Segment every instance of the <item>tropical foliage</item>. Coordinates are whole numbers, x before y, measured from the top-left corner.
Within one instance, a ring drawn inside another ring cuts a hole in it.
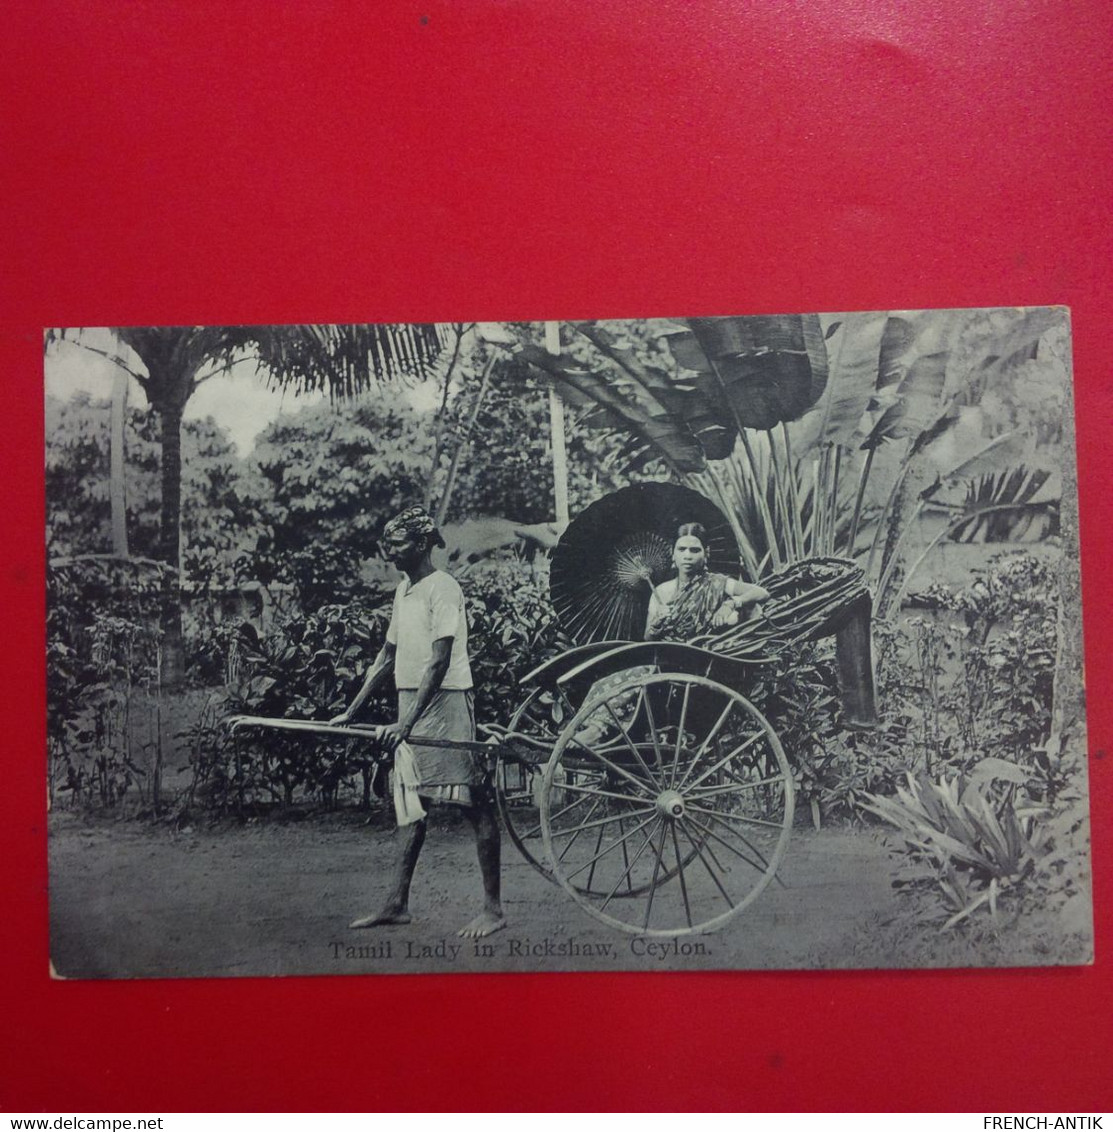
[[[142,725],[151,721],[150,708],[158,703],[159,636],[157,629],[161,581],[158,568],[145,563],[95,559],[71,561],[48,569],[47,618],[47,703],[48,781],[50,797],[89,805],[112,806],[134,789],[144,804],[159,809],[163,747],[161,728]]]
[[[574,406],[592,405],[587,423],[622,434],[631,457],[657,456],[681,477],[719,501],[735,528],[750,575],[759,577],[799,558],[835,554],[862,558],[875,584],[879,608],[886,610],[894,596],[912,522],[959,487],[967,494],[940,537],[967,532],[986,516],[1033,510],[1034,498],[1044,482],[1029,466],[1038,436],[988,427],[978,400],[988,389],[999,391],[1044,348],[1054,354],[1065,334],[1065,311],[1029,311],[890,313],[709,319],[664,322],[571,324],[565,336],[569,348],[556,358],[529,340],[518,344],[517,356],[549,377]]]
[[[514,530],[553,521],[553,478],[549,434],[536,426],[547,414],[546,390],[538,380],[510,365],[487,372],[492,351],[472,335],[465,338],[449,372],[447,367],[415,397],[396,386],[371,391],[344,405],[319,404],[283,415],[261,433],[248,464],[251,474],[240,490],[258,522],[258,542],[238,563],[241,579],[292,585],[301,609],[355,597],[366,584],[385,576],[377,545],[384,518],[418,500],[445,515],[449,537],[462,544],[462,558],[516,541]],[[570,495],[577,510],[607,490],[630,483],[630,474],[597,432],[569,423]]]
[[[169,686],[179,683],[184,671],[180,577],[182,464],[181,429],[186,405],[200,384],[249,359],[276,384],[297,392],[324,390],[336,396],[349,397],[385,377],[423,373],[442,349],[442,330],[432,325],[408,324],[384,326],[188,327],[138,327],[113,329],[118,349],[107,351],[84,344],[109,358],[137,381],[159,423],[160,474],[161,484],[158,559],[169,567],[162,575],[162,679]],[[47,331],[46,349],[71,341],[82,344],[82,331]]]
[[[253,736],[245,731],[233,742],[223,721],[231,714],[326,720],[339,713],[352,699],[371,660],[382,644],[389,613],[390,594],[370,591],[348,604],[322,606],[308,616],[294,616],[263,636],[249,626],[239,626],[224,633],[225,686],[181,736],[189,750],[190,781],[181,803],[185,806],[236,807],[310,799],[332,807],[345,794],[369,802],[371,765],[366,744],[273,733]],[[508,562],[464,579],[469,615],[469,648],[476,685],[476,719],[481,723],[505,723],[509,708],[523,698],[517,681],[526,669],[560,649],[562,641],[543,586],[518,563]],[[381,721],[392,718],[391,696],[383,694],[366,707],[367,719]]]
[[[536,324],[454,326],[401,338],[393,369],[386,336],[367,359],[351,330],[117,332],[118,358],[146,388],[151,407],[124,414],[124,492],[113,490],[111,406],[85,397],[48,405],[51,783],[57,800],[164,812],[172,795],[189,806],[368,798],[364,762],[344,744],[276,742],[232,749],[218,722],[230,710],[325,719],[349,700],[380,642],[391,580],[375,545],[385,515],[416,500],[443,516],[469,603],[480,720],[504,724],[519,698],[518,677],[566,645],[548,602],[543,559],[528,565],[507,549],[519,532],[552,532],[552,439],[545,425],[551,389],[565,399],[572,513],[605,492],[640,478],[684,480],[718,501],[734,527],[752,576],[819,555],[854,557],[868,572],[883,615],[873,623],[881,720],[872,732],[848,729],[835,688],[833,656],[825,644],[792,647],[757,675],[749,694],[777,723],[813,822],[877,815],[898,787],[927,809],[994,759],[1018,768],[1025,782],[979,784],[1011,850],[1018,829],[1033,847],[1061,816],[1072,789],[1072,764],[1055,743],[1053,713],[1061,582],[1048,556],[1008,554],[965,580],[913,585],[938,548],[976,541],[1042,540],[1058,531],[1057,479],[1045,454],[1060,442],[1054,413],[1041,410],[1035,373],[1064,375],[1065,330],[1059,312],[1008,311],[564,324],[558,354]],[[280,385],[359,396],[301,407],[274,420],[242,459],[215,420],[178,422],[182,468],[169,479],[167,423],[199,382],[250,357]],[[166,719],[167,595],[180,578],[167,564],[167,514],[177,509],[187,606],[183,659],[199,689],[185,720]],[[223,608],[215,595],[255,586],[287,597],[251,625]],[[990,880],[951,860],[947,919],[988,893]],[[128,559],[114,557],[112,502],[127,500]],[[998,867],[996,895],[1014,882],[1019,849]]]
[[[715,500],[729,520],[753,579],[814,558],[855,559],[874,592],[873,640],[879,720],[865,731],[844,718],[831,642],[795,643],[757,672],[745,692],[775,724],[794,770],[803,822],[878,821],[896,832],[897,885],[917,914],[953,931],[997,931],[1038,900],[1068,920],[1086,905],[1086,793],[1077,745],[1055,712],[1064,671],[1063,609],[1074,601],[1056,537],[1076,520],[1059,491],[1068,356],[1064,312],[1017,310],[563,323],[558,343],[536,323],[458,325],[436,328],[118,329],[110,340],[54,333],[47,347],[108,353],[146,393],[147,408],[77,396],[47,403],[49,785],[54,804],[162,816],[371,802],[372,768],[360,743],[244,734],[233,744],[223,721],[233,712],[326,720],[349,702],[382,640],[394,577],[377,553],[383,518],[411,502],[424,502],[441,520],[468,604],[479,722],[505,725],[522,698],[519,677],[567,645],[548,598],[544,548],[555,538],[554,437],[547,426],[553,391],[565,402],[568,491],[573,516],[604,493],[642,479],[681,481]],[[197,385],[249,360],[278,387],[332,395],[279,415],[242,457],[218,421],[183,419]],[[1011,544],[1000,556],[974,551],[970,543]],[[392,714],[386,697],[370,706],[374,719]]]
[[[365,586],[364,563],[379,559],[377,543],[385,517],[421,497],[430,471],[431,439],[418,414],[399,397],[367,396],[341,412],[324,403],[280,418],[261,433],[250,461],[256,474],[250,488],[260,524],[259,541],[238,563],[241,578],[292,585],[301,608],[310,611],[324,604],[350,600]]]
[[[1002,899],[1016,897],[1023,886],[1030,884],[1052,846],[1045,819],[1050,815],[1047,807],[1031,800],[1023,789],[1027,776],[1021,768],[1004,760],[987,759],[977,764],[969,775],[932,779],[909,776],[904,787],[897,786],[895,797],[872,796],[865,807],[898,829],[903,841],[903,853],[908,863],[894,885],[935,898],[943,928],[952,928],[984,907],[996,921]]]
[[[249,469],[222,428],[212,419],[185,421],[182,430],[183,467],[181,521],[184,549],[182,557],[183,578],[193,590],[231,584],[237,558],[254,547],[259,531]],[[48,397],[46,405],[46,463],[47,547],[52,560],[112,553],[110,506],[110,405],[81,394],[66,403]],[[152,412],[133,408],[127,414],[124,433],[126,518],[130,558],[156,560],[160,537],[160,488],[158,422]]]
[[[467,446],[445,514],[448,522],[462,522],[473,516],[504,516],[526,525],[551,522],[555,515],[551,438],[545,423],[548,418],[548,383],[529,367],[509,358],[493,369],[486,389],[475,379],[466,380],[450,408],[452,440],[459,445],[473,417]],[[668,473],[661,459],[633,466],[610,437],[574,415],[567,422],[568,493],[573,516],[602,495],[640,479],[660,479]]]
[[[937,756],[951,757],[964,767],[989,756],[1005,757],[1030,767],[1051,736],[1055,670],[1057,661],[1059,600],[1057,580],[1047,560],[1026,554],[998,557],[993,566],[960,590],[934,585],[921,595],[921,604],[934,610],[931,614],[910,618],[906,629],[919,654],[918,667],[924,678],[933,675],[930,686],[920,684],[922,701],[937,718],[928,735]],[[949,716],[949,725],[942,725],[941,716]],[[949,751],[945,731],[955,749]]]
[[[201,719],[184,736],[190,745],[192,778],[185,804],[200,800],[216,806],[270,801],[290,805],[299,794],[334,806],[343,782],[358,771],[363,775],[365,798],[368,785],[368,752],[357,743],[326,742],[282,733],[232,739],[224,722],[230,713],[306,719],[327,719],[341,711],[358,690],[369,661],[382,645],[389,607],[379,599],[320,607],[308,617],[294,617],[262,637],[249,625],[241,626],[229,641],[227,683],[217,702],[220,709]]]

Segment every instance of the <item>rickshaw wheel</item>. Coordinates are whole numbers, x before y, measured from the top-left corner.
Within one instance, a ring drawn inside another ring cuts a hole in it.
[[[772,879],[786,851],[794,812],[793,780],[787,758],[772,726],[743,695],[707,677],[683,673],[641,673],[588,700],[563,728],[543,773],[539,819],[547,859],[553,862],[553,876],[590,915],[612,927],[641,936],[670,936],[715,930],[752,903]]]
[[[554,880],[552,871],[543,864],[543,844],[537,810],[544,762],[540,761],[535,765],[508,762],[500,766],[496,784],[497,803],[503,826],[515,847],[530,865],[550,881]],[[551,710],[544,700],[545,690],[539,687],[533,689],[511,718],[507,731],[545,740],[550,744],[554,744],[560,727],[553,722]],[[574,714],[575,708],[559,691],[566,718]]]
[[[502,823],[512,843],[529,864],[550,882],[557,883],[544,844],[539,810],[545,764],[540,760],[535,766],[522,763],[507,763],[500,767],[496,782],[496,799]],[[556,743],[560,727],[554,725],[551,708],[545,701],[545,689],[535,688],[517,709],[508,726],[508,731],[545,740],[551,745]],[[648,891],[648,884],[630,883],[616,898],[635,896]],[[558,690],[556,694],[563,706],[565,722],[575,714],[575,707],[563,692]],[[606,891],[592,892],[590,884],[578,885],[584,892],[601,897],[606,896]],[[662,880],[675,874],[675,866],[662,875]],[[575,813],[571,812],[570,821],[575,822]],[[558,815],[555,820],[558,826],[562,818]],[[695,853],[688,853],[689,858],[694,859]]]

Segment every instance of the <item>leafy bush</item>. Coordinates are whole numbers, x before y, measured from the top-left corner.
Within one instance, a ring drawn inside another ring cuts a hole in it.
[[[378,557],[377,542],[384,518],[423,497],[432,459],[432,438],[425,418],[396,390],[371,393],[349,406],[315,405],[279,418],[264,430],[257,442],[251,463],[258,473],[251,482],[258,496],[254,500],[263,529],[255,548],[240,559],[240,577],[269,584],[274,580],[294,585],[301,606],[308,611],[333,602],[356,600],[362,589],[361,568],[366,559]]]
[[[47,569],[47,701],[48,783],[52,799],[59,792],[68,794],[72,804],[113,806],[134,786],[138,787],[141,796],[157,808],[161,783],[161,750],[157,728],[145,737],[137,726],[140,706],[147,710],[157,697],[158,650],[157,609],[160,573],[139,564],[86,558]]]
[[[833,752],[840,714],[833,656],[817,644],[805,644],[784,649],[773,662],[758,667],[747,690],[748,696],[773,725],[791,763],[802,799],[810,804],[814,822],[818,823],[825,788],[831,784],[825,775],[829,752]]]
[[[1032,554],[996,555],[987,571],[960,590],[936,585],[917,597],[931,612],[897,620],[877,619],[873,626],[880,721],[872,731],[852,732],[844,728],[830,644],[823,642],[791,649],[757,672],[749,694],[778,731],[795,771],[802,800],[810,805],[813,818],[858,815],[867,794],[891,794],[907,774],[962,773],[990,756],[1023,766],[1032,797],[1052,802],[1069,780],[1068,770],[1048,753],[1056,656],[1058,589],[1053,567]]]
[[[482,722],[505,724],[524,696],[518,681],[530,670],[569,646],[560,628],[550,602],[546,582],[522,562],[491,562],[461,578],[469,616],[469,650],[475,687],[477,719]]]
[[[829,641],[792,646],[782,651],[775,661],[758,668],[746,693],[773,725],[792,766],[800,798],[810,809],[813,823],[818,829],[823,819],[857,817],[866,793],[888,790],[908,767],[906,746],[898,739],[893,741],[888,731],[850,732],[844,725],[833,649]]]
[[[218,621],[207,611],[200,607],[188,610],[189,617],[184,618],[186,630],[185,640],[187,671],[191,680],[197,685],[209,688],[220,687],[234,681],[233,668],[243,630],[243,620],[235,619]]]
[[[222,720],[232,713],[317,720],[331,718],[349,704],[383,641],[390,608],[389,593],[371,589],[359,602],[321,606],[313,614],[289,617],[262,635],[248,622],[207,623],[189,644],[195,670],[220,686],[175,736],[188,747],[190,776],[183,803],[218,808],[246,802],[270,801],[285,805],[307,795],[333,805],[344,788],[356,789],[361,774],[366,798],[366,749],[360,745],[273,732],[247,735],[232,745]],[[146,707],[158,706],[157,578],[135,583],[131,567],[97,561],[52,571],[49,643],[51,782],[83,804],[115,805],[130,791],[146,796],[156,789],[150,766],[156,758],[161,776],[161,732],[155,732],[154,746],[138,748],[128,718],[135,695],[143,694]],[[564,646],[542,580],[517,560],[483,565],[461,578],[467,597],[478,718],[505,724],[521,696],[519,677]],[[388,692],[368,707],[375,719],[394,718],[393,696]]]
[[[367,798],[366,748],[360,744],[272,732],[244,737],[232,748],[219,719],[231,713],[302,719],[327,719],[339,713],[353,698],[371,661],[382,646],[389,617],[389,597],[377,594],[343,606],[323,606],[311,615],[292,618],[261,638],[249,625],[240,628],[227,659],[230,687],[213,701],[213,709],[186,731],[194,770],[189,797],[212,807],[265,798],[288,806],[299,795],[311,795],[331,805],[356,774],[364,774],[363,798]],[[505,722],[522,695],[517,682],[523,674],[563,646],[543,583],[518,561],[488,565],[463,577],[469,617],[469,642],[476,693],[476,714],[483,722]],[[394,718],[393,695],[387,692],[369,706],[369,718]]]
[[[911,681],[924,704],[923,737],[925,753],[936,752],[960,770],[986,757],[1000,757],[1031,767],[1037,763],[1050,735],[1057,647],[1058,584],[1052,565],[1032,554],[995,556],[988,570],[966,588],[956,591],[935,584],[921,596],[921,603],[934,607],[943,616],[914,618],[908,623],[918,655],[915,663],[920,679]]]
[[[344,780],[365,766],[366,758],[359,745],[278,732],[250,735],[229,743],[219,718],[231,714],[325,720],[341,712],[358,690],[369,663],[382,646],[389,611],[379,594],[376,600],[321,607],[311,615],[293,618],[262,637],[247,622],[241,625],[228,655],[229,688],[215,700],[212,716],[200,719],[184,734],[191,744],[194,775],[189,794],[219,806],[264,796],[288,806],[300,790],[333,805]]]
[[[254,543],[258,531],[248,470],[223,428],[210,418],[182,422],[182,500],[183,575],[196,589],[229,584],[235,557]],[[46,456],[47,540],[51,557],[107,553],[112,547],[110,524],[110,403],[79,394],[66,403],[49,397],[46,406]],[[128,538],[130,554],[154,558],[159,548],[160,460],[159,419],[151,410],[131,408],[127,412],[124,435]]]

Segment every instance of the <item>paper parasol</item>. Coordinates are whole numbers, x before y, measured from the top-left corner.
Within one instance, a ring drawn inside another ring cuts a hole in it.
[[[740,556],[732,531],[718,507],[696,491],[673,483],[636,484],[602,497],[579,514],[562,535],[553,555],[550,579],[550,598],[564,630],[579,644],[608,640],[643,640],[651,588],[673,576],[672,552],[680,524],[701,523],[707,531],[708,566],[710,570],[736,577],[740,574]]]

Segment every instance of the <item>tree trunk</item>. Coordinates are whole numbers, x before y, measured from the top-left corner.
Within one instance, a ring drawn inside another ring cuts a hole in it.
[[[915,533],[909,529],[911,523],[918,522],[921,505],[921,492],[930,480],[930,473],[922,461],[906,455],[900,475],[899,484],[886,516],[884,512],[878,523],[884,523],[884,541],[879,566],[874,610],[878,617],[899,616],[900,608],[893,608],[892,598],[903,578],[902,565],[907,538]]]
[[[563,531],[568,525],[570,516],[569,510],[568,471],[565,427],[564,406],[554,388],[549,388],[549,401],[554,484],[555,517],[558,530]]]
[[[160,609],[160,626],[162,634],[161,687],[168,690],[179,686],[185,676],[180,569],[181,453],[181,426],[183,407],[174,400],[153,405],[160,417],[161,433],[161,492],[159,558],[166,566],[163,576]]]
[[[110,459],[110,489],[112,553],[124,559],[128,556],[128,544],[126,522],[125,461],[124,456],[125,426],[128,386],[128,375],[118,368],[114,375],[111,416]]]
[[[555,517],[558,529],[562,532],[569,522],[568,478],[564,407],[554,387],[549,385],[549,402],[554,484]],[[551,321],[545,323],[545,343],[547,351],[556,357],[561,354],[559,322]]]

